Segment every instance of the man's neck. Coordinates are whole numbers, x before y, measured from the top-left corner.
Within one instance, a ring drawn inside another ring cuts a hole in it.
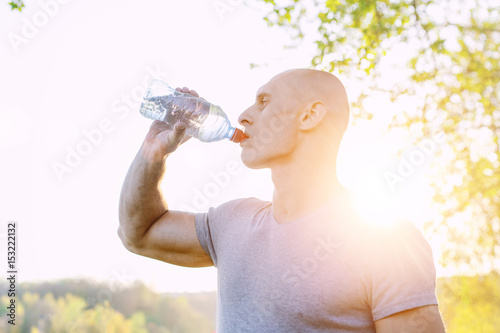
[[[301,217],[323,206],[336,197],[343,189],[336,176],[336,170],[335,165],[306,165],[298,166],[295,163],[292,168],[290,165],[278,167],[272,169],[272,178],[275,189],[273,195],[273,211],[275,219],[280,223],[285,223]]]

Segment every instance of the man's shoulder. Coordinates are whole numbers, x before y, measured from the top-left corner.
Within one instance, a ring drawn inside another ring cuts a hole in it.
[[[271,204],[271,202],[263,200],[253,197],[249,197],[245,198],[240,198],[228,201],[210,210],[220,213],[224,212],[225,214],[240,215],[245,215],[253,213],[268,208]]]
[[[371,267],[374,271],[387,272],[388,267],[393,267],[398,266],[405,269],[409,269],[409,266],[414,266],[425,267],[431,271],[433,270],[433,260],[432,249],[421,231],[411,222],[405,219],[401,219],[387,225],[382,226],[366,223],[359,239],[359,243],[360,255],[363,259],[364,264],[367,269]]]
[[[367,222],[365,222],[365,235],[370,238],[377,247],[381,248],[396,246],[400,246],[411,243],[420,243],[427,244],[422,232],[410,221],[406,219],[398,219],[385,225],[379,225]]]

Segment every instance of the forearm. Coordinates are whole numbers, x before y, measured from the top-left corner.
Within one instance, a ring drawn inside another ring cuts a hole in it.
[[[154,222],[169,209],[161,191],[160,186],[166,169],[164,157],[148,157],[143,145],[137,154],[129,169],[124,181],[121,192],[119,205],[120,237],[130,245],[138,244],[145,233]]]

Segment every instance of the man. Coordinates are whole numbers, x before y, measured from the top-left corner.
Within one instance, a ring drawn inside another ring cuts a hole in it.
[[[195,267],[216,266],[218,270],[218,333],[249,332],[399,332],[444,332],[435,294],[435,272],[430,248],[419,231],[410,224],[401,222],[391,228],[377,229],[357,216],[336,176],[336,161],[338,149],[348,122],[349,107],[344,87],[336,77],[327,72],[301,69],[287,71],[274,77],[258,91],[255,103],[241,114],[239,121],[249,138],[241,142],[243,163],[250,168],[270,168],[275,189],[271,203],[252,198],[233,200],[203,214],[170,211],[159,188],[164,174],[166,160],[185,139],[185,124],[177,123],[172,130],[166,123],[154,121],[125,179],[120,200],[120,225],[118,233],[126,248],[132,252],[180,266]],[[198,96],[195,91],[184,88],[179,90]]]

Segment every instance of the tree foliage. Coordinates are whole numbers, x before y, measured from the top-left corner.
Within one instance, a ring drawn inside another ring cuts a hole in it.
[[[500,8],[496,0],[380,0],[355,1],[351,0],[302,1],[294,0],[262,0],[272,8],[265,19],[269,24],[287,29],[299,41],[313,37],[318,49],[311,62],[311,67],[342,73],[363,83],[363,90],[353,102],[352,112],[358,116],[369,118],[373,115],[366,106],[367,97],[384,94],[393,102],[404,106],[394,116],[390,128],[407,128],[417,143],[437,133],[444,134],[444,141],[439,148],[430,171],[435,192],[434,200],[438,213],[426,226],[427,231],[445,237],[449,242],[443,242],[443,264],[449,264],[463,271],[472,269],[499,270],[500,248],[500,157],[499,145],[500,123]],[[384,81],[387,77],[385,63],[396,57],[401,65],[398,79],[389,86]]]
[[[215,293],[202,293],[195,295],[162,295],[154,292],[141,283],[136,283],[128,288],[116,288],[104,283],[95,283],[84,280],[63,280],[54,282],[34,284],[30,283],[21,283],[16,294],[16,312],[15,325],[9,324],[7,320],[0,321],[0,332],[19,333],[62,333],[79,332],[98,333],[102,332],[131,333],[209,333],[214,331],[215,325],[215,306],[216,298]],[[5,294],[0,299],[0,315],[8,319],[5,314],[10,298]],[[5,290],[7,286],[3,282],[0,286]]]
[[[13,10],[17,9],[18,11],[22,11],[22,8],[25,7],[24,2],[21,0],[16,0],[9,3],[10,7],[11,5],[11,10]]]
[[[446,326],[447,332],[454,333],[467,333],[471,332],[494,333],[498,332],[500,325],[500,284],[500,275],[496,273],[491,273],[485,276],[474,276],[470,277],[458,276],[447,278],[442,278],[438,280],[438,295],[441,313]]]

